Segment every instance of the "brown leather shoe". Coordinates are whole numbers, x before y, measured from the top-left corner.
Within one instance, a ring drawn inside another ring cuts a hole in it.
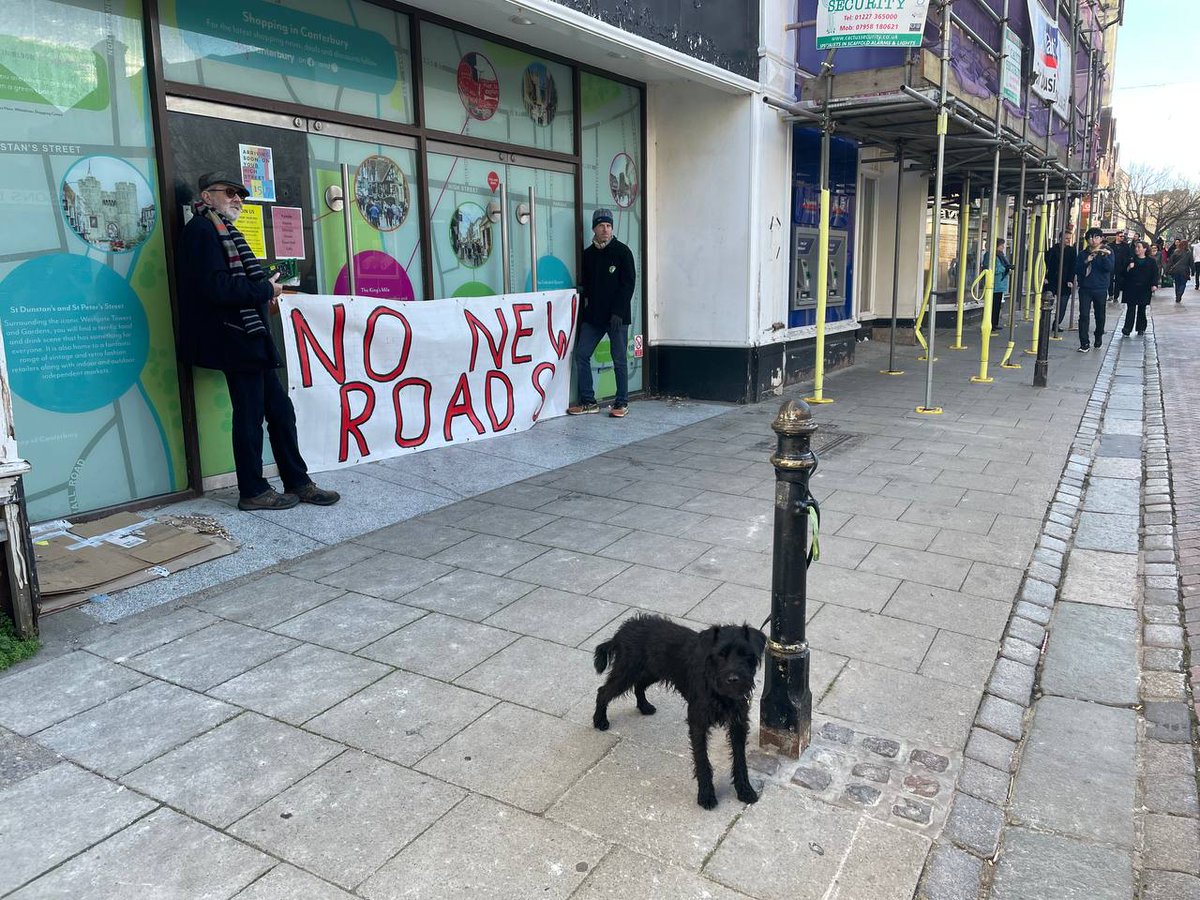
[[[310,482],[294,492],[300,502],[323,506],[330,506],[337,503],[340,499],[340,494],[334,491],[320,488],[314,483]]]
[[[297,506],[301,501],[299,497],[291,493],[281,493],[269,488],[260,494],[250,498],[239,498],[238,509],[247,511],[258,510],[285,510]]]

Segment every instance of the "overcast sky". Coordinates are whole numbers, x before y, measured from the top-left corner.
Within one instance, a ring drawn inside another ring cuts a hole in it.
[[[1120,144],[1119,163],[1125,170],[1138,163],[1173,169],[1189,180],[1200,180],[1200,4],[1200,0],[1126,0],[1124,22],[1118,35],[1113,104],[1117,123],[1116,140]]]

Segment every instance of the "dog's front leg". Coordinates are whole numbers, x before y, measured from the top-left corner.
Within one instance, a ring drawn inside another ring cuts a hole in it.
[[[754,803],[759,799],[759,795],[752,786],[749,779],[746,758],[746,742],[748,734],[748,728],[746,723],[736,719],[729,725],[729,736],[732,754],[732,765],[733,781],[738,799],[745,803]]]
[[[690,715],[688,721],[695,776],[698,783],[698,804],[707,810],[717,807],[717,802],[713,780],[713,772],[707,751],[707,738],[709,725]]]

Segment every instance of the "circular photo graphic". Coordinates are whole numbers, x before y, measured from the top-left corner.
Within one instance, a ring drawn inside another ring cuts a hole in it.
[[[385,232],[395,231],[406,220],[410,207],[410,194],[407,179],[394,161],[382,155],[373,155],[366,158],[359,166],[355,175],[354,185],[356,204],[360,215],[375,229]]]
[[[499,82],[493,65],[489,59],[479,52],[469,52],[462,57],[457,69],[457,87],[460,99],[470,117],[482,121],[490,119],[497,109],[499,101]]]
[[[638,195],[639,188],[637,167],[635,162],[629,154],[622,152],[613,157],[610,167],[609,176],[610,192],[614,202],[618,207],[623,209],[632,206]]]
[[[451,244],[456,256],[461,263],[470,268],[478,268],[488,260],[492,251],[491,223],[482,207],[473,202],[467,202],[460,205],[452,215],[449,228]]]
[[[153,231],[157,217],[156,205],[150,188],[143,175],[126,161],[111,156],[92,156],[82,158],[72,165],[65,175],[61,188],[60,205],[63,217],[70,229],[81,239],[94,248],[106,252],[121,253],[133,251],[146,240]]]
[[[410,276],[398,261],[386,253],[376,250],[367,250],[355,254],[356,291],[358,296],[377,297],[408,301],[416,299]],[[334,293],[340,295],[350,294],[349,276],[346,266],[342,266],[336,279]]]
[[[525,69],[522,81],[522,98],[527,113],[536,124],[542,126],[549,125],[554,119],[557,108],[557,92],[554,80],[546,65],[542,63],[532,63]]]

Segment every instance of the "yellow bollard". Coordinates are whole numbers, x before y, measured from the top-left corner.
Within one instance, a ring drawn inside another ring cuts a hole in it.
[[[1023,306],[1023,321],[1029,321],[1031,317],[1031,309],[1033,292],[1032,283],[1034,276],[1036,256],[1036,245],[1035,241],[1037,224],[1039,219],[1038,215],[1035,213],[1029,217],[1028,242],[1028,248],[1026,264],[1026,275],[1024,287]]]
[[[982,273],[984,277],[983,316],[981,323],[981,347],[980,368],[979,375],[971,377],[971,383],[992,383],[994,379],[987,374],[991,334],[992,330],[991,321],[991,312],[993,300],[995,261],[995,249],[993,244],[988,268]]]
[[[829,217],[830,191],[826,188],[821,190],[820,201],[820,208],[817,286],[815,368],[813,396],[805,398],[809,404],[822,404],[835,402],[823,395],[825,334],[828,292],[829,254]]]
[[[917,361],[928,361],[928,344],[922,332],[922,326],[924,317],[928,311],[931,298],[932,288],[932,277],[927,281],[923,299],[914,323],[914,333],[917,341],[925,352],[925,355],[919,356]],[[934,360],[936,363],[937,359],[935,356]]]

